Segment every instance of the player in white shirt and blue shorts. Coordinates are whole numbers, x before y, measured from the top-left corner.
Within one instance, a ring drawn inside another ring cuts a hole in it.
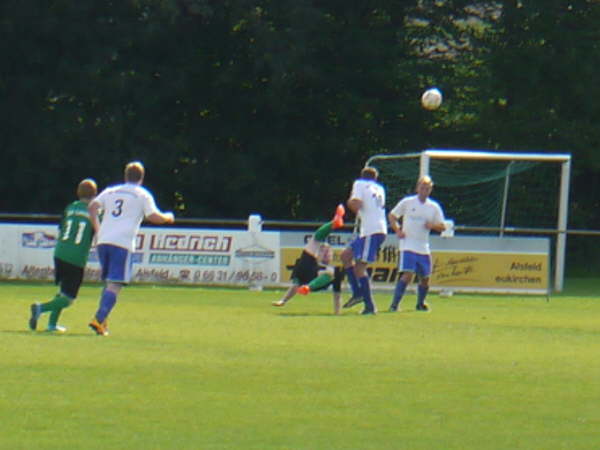
[[[141,223],[144,218],[154,224],[174,223],[174,217],[172,212],[163,213],[157,207],[153,196],[147,189],[142,186],[145,172],[143,165],[139,162],[131,162],[125,166],[125,183],[107,188],[103,191],[90,203],[89,208],[92,223],[96,232],[97,240],[97,251],[101,269],[101,278],[106,283],[101,295],[99,307],[94,318],[89,324],[90,328],[99,335],[108,335],[107,318],[116,303],[121,288],[130,282],[132,273],[132,257],[134,252],[136,237],[139,231]],[[100,222],[100,212],[103,216]]]
[[[376,260],[379,248],[384,241],[387,234],[387,226],[385,210],[385,188],[377,181],[378,175],[378,170],[369,166],[362,169],[360,178],[354,182],[350,196],[347,202],[348,207],[356,214],[360,224],[359,236],[353,240],[340,256],[352,290],[352,296],[343,307],[347,308],[362,301],[364,305],[363,315],[376,314],[376,307],[372,297],[367,269],[368,265]]]
[[[405,197],[389,212],[388,217],[391,228],[399,238],[399,262],[398,271],[402,274],[398,280],[389,310],[393,312],[397,311],[406,289],[415,274],[419,276],[419,284],[417,288],[417,298],[416,311],[428,311],[429,307],[425,300],[429,287],[429,281],[432,271],[432,264],[429,238],[431,230],[441,232],[445,230],[443,210],[440,205],[429,197],[433,188],[433,180],[428,176],[421,176],[417,182],[415,195]]]

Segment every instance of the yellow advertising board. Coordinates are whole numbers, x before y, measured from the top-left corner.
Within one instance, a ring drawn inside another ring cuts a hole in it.
[[[516,289],[524,289],[547,290],[549,281],[548,254],[532,254],[476,252],[445,252],[441,251],[433,253],[433,271],[430,284],[434,286],[451,287],[481,287],[497,289],[511,288]]]
[[[433,271],[430,282],[431,289],[446,289],[460,291],[547,293],[550,285],[549,272],[549,245],[545,242],[530,242],[532,238],[485,238],[472,238],[464,238],[432,241],[432,253]],[[398,254],[397,241],[386,240],[379,253],[377,259],[370,267],[371,279],[374,287],[393,287],[398,278]],[[287,282],[290,278],[291,270],[303,247],[281,247],[280,263],[281,282]],[[341,270],[341,263],[339,258],[342,248],[336,247],[334,251],[334,264],[337,270]]]

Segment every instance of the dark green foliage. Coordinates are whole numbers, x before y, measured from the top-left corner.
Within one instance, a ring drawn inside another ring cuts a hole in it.
[[[97,179],[101,187],[120,180],[123,164],[132,159],[142,159],[148,168],[147,183],[165,209],[176,209],[180,217],[243,218],[255,211],[270,219],[321,220],[329,216],[335,204],[345,199],[353,179],[369,156],[380,153],[414,152],[430,147],[572,152],[574,157],[571,222],[582,228],[596,228],[600,220],[598,186],[600,128],[596,125],[600,85],[597,81],[600,5],[597,1],[534,0],[521,2],[371,0],[364,2],[292,0],[199,0],[49,1],[33,0],[25,2],[5,1],[0,5],[3,61],[0,72],[3,172],[3,211],[56,213],[73,194],[76,182],[89,175]],[[446,100],[438,112],[425,112],[418,103],[421,92],[430,85],[440,86]]]

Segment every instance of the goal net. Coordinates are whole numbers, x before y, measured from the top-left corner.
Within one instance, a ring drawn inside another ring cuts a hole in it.
[[[435,183],[432,197],[442,204],[446,217],[453,220],[457,231],[502,236],[507,232],[528,235],[544,234],[553,237],[556,252],[555,263],[555,290],[562,290],[567,204],[570,163],[570,154],[484,152],[458,150],[428,150],[417,153],[372,156],[365,165],[378,168],[381,182],[386,186],[388,211],[402,198],[414,193],[418,175],[429,174]]]

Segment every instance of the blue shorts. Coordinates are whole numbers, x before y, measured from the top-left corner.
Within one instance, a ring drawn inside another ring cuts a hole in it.
[[[420,254],[410,251],[400,251],[399,268],[399,272],[411,272],[415,273],[420,277],[425,278],[431,276],[431,255],[424,254]]]
[[[131,252],[121,247],[108,244],[99,244],[97,247],[98,258],[101,266],[101,277],[103,281],[128,284],[130,280],[132,272],[132,261]]]
[[[371,263],[376,260],[378,251],[385,239],[386,235],[383,233],[379,233],[375,234],[362,237],[356,237],[349,245],[353,252],[354,259],[362,262]]]

